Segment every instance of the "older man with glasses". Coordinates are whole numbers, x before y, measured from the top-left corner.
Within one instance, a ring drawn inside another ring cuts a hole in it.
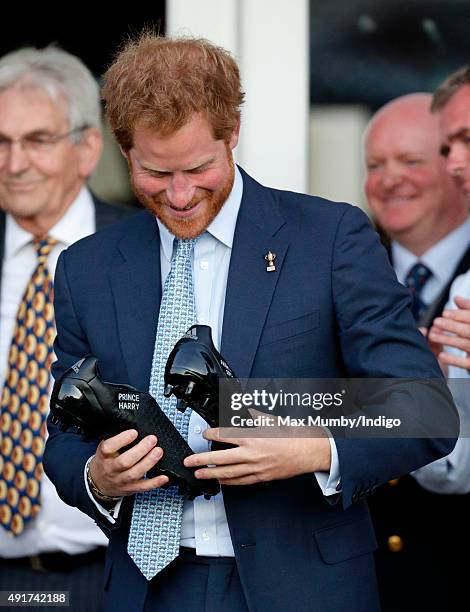
[[[49,367],[52,360],[55,329],[52,301],[52,278],[60,252],[74,242],[101,227],[126,215],[128,211],[98,201],[85,185],[96,166],[102,151],[101,116],[98,85],[89,70],[75,57],[55,47],[40,50],[27,47],[0,58],[0,259],[2,264],[0,282],[0,568],[0,591],[69,591],[72,609],[92,611],[99,608],[102,568],[106,539],[90,518],[62,502],[41,468],[50,382]]]

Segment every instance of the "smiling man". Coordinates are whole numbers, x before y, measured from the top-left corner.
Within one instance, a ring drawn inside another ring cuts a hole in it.
[[[0,590],[70,590],[71,606],[91,611],[100,608],[100,583],[107,540],[89,518],[64,503],[42,469],[42,455],[45,439],[45,419],[48,406],[49,366],[53,358],[52,343],[55,334],[52,305],[52,277],[60,252],[77,240],[128,214],[125,210],[101,202],[92,195],[85,184],[99,162],[102,146],[99,89],[93,76],[79,59],[55,47],[43,49],[25,48],[0,58],[0,260],[2,265],[0,281],[0,344],[1,434],[0,462],[2,473],[0,484]]]
[[[445,489],[457,493],[465,493],[466,500],[470,491],[470,414],[469,395],[467,383],[470,376],[470,272],[458,276],[452,285],[448,303],[442,315],[435,319],[429,333],[429,339],[439,359],[449,378],[462,379],[457,382],[459,393],[458,402],[463,422],[460,437],[453,452],[447,457],[430,465],[424,473],[423,483],[431,490]],[[432,109],[439,121],[441,140],[441,151],[447,170],[470,205],[470,66],[465,66],[447,77],[437,89],[433,97]],[[470,535],[465,522],[469,512],[458,523],[461,533],[459,539],[464,549],[469,545]],[[465,585],[466,575],[459,566],[455,571],[455,579]]]
[[[468,218],[468,201],[446,169],[446,163],[440,152],[442,142],[438,116],[431,113],[431,94],[417,93],[397,98],[380,109],[373,117],[365,133],[364,150],[366,169],[365,193],[372,211],[380,226],[391,241],[390,256],[399,280],[414,291],[414,313],[418,323],[429,326],[433,318],[440,315],[446,303],[453,280],[470,266],[470,222]],[[438,610],[448,607],[453,596],[459,602],[463,583],[453,559],[456,536],[468,511],[468,499],[441,494],[456,492],[460,473],[443,461],[434,463],[402,479],[393,479],[391,483],[380,489],[370,502],[371,511],[379,542],[376,558],[377,575],[384,611],[425,609]],[[428,275],[420,277],[412,270],[425,270]],[[453,472],[446,484],[446,472]]]
[[[399,280],[411,288],[414,294],[413,312],[419,324],[427,323],[440,314],[448,298],[450,286],[455,277],[470,267],[470,221],[468,215],[468,202],[446,171],[445,164],[440,154],[441,145],[438,118],[430,112],[431,94],[417,93],[397,98],[379,110],[370,122],[365,135],[364,150],[366,169],[365,191],[369,205],[379,225],[391,241],[390,251],[391,261]]]
[[[231,150],[236,146],[238,139],[238,125],[231,135],[228,142],[221,140],[214,140],[211,128],[202,114],[196,115],[176,133],[162,138],[156,141],[152,137],[152,132],[144,127],[137,128],[134,135],[134,146],[129,152],[132,186],[137,197],[148,209],[152,211],[173,235],[183,238],[194,238],[200,235],[209,225],[219,212],[232,190],[235,173]],[[192,148],[188,149],[188,143],[197,143]]]
[[[0,198],[2,208],[18,220],[22,227],[37,235],[45,234],[64,214],[76,197],[86,179],[95,165],[101,148],[101,138],[97,129],[80,126],[70,129],[66,113],[66,99],[52,100],[48,94],[23,83],[0,92]]]
[[[466,67],[449,77],[436,92],[433,98],[432,109],[439,121],[441,132],[441,153],[445,160],[447,170],[467,197],[467,202],[470,197],[470,69]]]
[[[432,109],[439,121],[441,134],[441,153],[445,159],[446,169],[461,190],[470,207],[470,66],[465,66],[451,75],[439,86],[434,95]],[[449,370],[449,376],[456,378],[467,378],[470,371],[470,276],[468,272],[455,280],[451,288],[450,299],[444,316],[434,320],[429,336],[432,342],[441,349],[440,360]],[[462,490],[468,491],[468,470],[464,470],[460,477]]]
[[[183,419],[163,392],[163,371],[169,352],[188,327],[197,322],[211,325],[214,342],[240,378],[349,376],[438,378],[441,371],[409,314],[410,295],[397,282],[366,216],[356,207],[264,187],[233,163],[232,152],[238,141],[243,98],[238,67],[227,51],[199,38],[168,39],[146,34],[124,46],[105,76],[104,95],[108,119],[130,168],[134,190],[148,210],[94,239],[85,239],[62,255],[56,275],[56,303],[58,326],[56,377],[87,353],[96,354],[104,380],[130,384],[150,391],[196,452],[184,461],[200,479],[217,478],[223,491],[210,499],[185,499],[161,476],[145,479],[145,474],[160,461],[164,451],[158,446],[158,431],[126,450],[137,434],[132,429],[96,444],[50,425],[45,467],[64,499],[94,517],[111,538],[105,580],[106,611],[260,610],[378,611],[372,554],[375,542],[364,498],[381,482],[420,466],[448,451],[451,440],[355,440],[323,436],[308,438],[224,438],[217,428],[212,429],[193,411]],[[406,406],[406,418],[427,420],[424,405],[411,394]],[[209,442],[220,439],[234,443],[233,449],[210,451]],[[418,386],[427,399],[432,392],[427,382]],[[274,265],[267,264],[267,253],[275,254]],[[446,400],[441,409],[450,416]],[[63,456],[71,458],[65,469]]]

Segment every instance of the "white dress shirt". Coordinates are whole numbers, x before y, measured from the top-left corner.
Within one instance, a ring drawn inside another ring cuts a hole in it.
[[[193,250],[193,280],[197,318],[197,323],[209,325],[212,329],[213,342],[218,350],[220,348],[227,281],[235,227],[243,191],[243,182],[240,172],[236,168],[234,185],[228,198],[221,210],[203,234],[198,239]],[[223,496],[221,492],[207,500],[201,495],[193,501],[185,501],[180,545],[195,548],[198,555],[211,556],[234,556],[223,500]],[[339,462],[334,439],[329,437],[332,459],[330,473],[315,473],[318,484],[325,495],[338,494],[337,486],[339,482]],[[204,452],[209,450],[209,442],[204,439],[202,433],[209,426],[194,410],[190,418],[188,434],[188,445],[196,452]],[[161,245],[160,251],[162,288],[170,269],[175,237],[157,220],[159,226]],[[93,500],[102,513],[113,523],[113,516]],[[112,512],[115,517],[120,507],[120,503]]]
[[[412,474],[423,487],[433,492],[451,494],[464,494],[470,492],[470,373],[465,369],[454,366],[449,366],[448,375],[448,383],[459,412],[460,422],[460,435],[452,453],[418,470]],[[456,295],[470,299],[470,271],[465,274],[457,277],[452,284],[446,309],[456,309],[454,299]],[[446,347],[445,351],[464,358],[467,354],[459,349],[452,347]]]
[[[28,522],[23,533],[18,536],[10,536],[0,525],[0,557],[7,558],[35,555],[43,552],[62,551],[71,554],[83,553],[99,545],[107,545],[107,539],[88,516],[60,501],[54,486],[44,474],[41,483],[41,510],[36,518]],[[11,216],[6,215],[5,250],[2,265],[2,284],[0,306],[0,386],[4,383],[11,340],[16,320],[17,311],[27,284],[37,264],[37,252],[32,243],[35,237],[19,226]],[[50,230],[49,235],[57,240],[58,244],[54,246],[48,258],[48,268],[53,278],[58,257],[61,251],[79,239],[93,233],[95,229],[95,213],[92,198],[87,189],[83,187],[77,198],[57,224]]]
[[[432,303],[450,280],[458,263],[463,256],[470,243],[470,218],[457,228],[448,234],[444,238],[434,245],[420,257],[417,256],[395,241],[391,245],[393,266],[399,281],[403,284],[411,267],[419,261],[427,266],[431,270],[432,275],[424,286],[420,296],[423,302],[428,305]]]

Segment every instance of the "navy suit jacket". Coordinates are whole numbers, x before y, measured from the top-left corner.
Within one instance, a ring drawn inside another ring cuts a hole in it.
[[[441,377],[439,368],[409,313],[410,294],[398,284],[368,219],[357,207],[263,187],[243,172],[243,196],[235,232],[226,294],[221,352],[239,377]],[[364,497],[379,484],[449,453],[454,441],[446,439],[356,440],[337,438],[342,488],[336,504],[324,498],[313,474],[258,485],[224,487],[224,500],[240,578],[250,611],[314,610],[371,612],[379,609],[372,556],[376,543]],[[104,380],[131,384],[143,390],[148,388],[161,291],[159,231],[155,219],[146,211],[77,243],[60,256],[55,279],[57,328],[55,378],[86,353],[97,355]],[[83,467],[97,446],[72,433],[63,433],[52,425],[43,463],[63,500],[94,517],[110,537],[105,573],[106,610],[142,610],[148,584],[126,552],[132,498],[125,498],[117,525],[111,525],[97,510],[85,491]],[[403,411],[426,421],[426,406],[408,397]],[[276,253],[276,272],[267,273],[264,256],[269,249]],[[443,418],[451,415],[451,403],[443,402]]]

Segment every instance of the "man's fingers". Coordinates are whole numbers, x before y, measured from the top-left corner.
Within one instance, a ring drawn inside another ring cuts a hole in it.
[[[230,480],[245,477],[253,473],[252,467],[244,463],[241,464],[225,466],[220,466],[198,469],[195,473],[196,478],[201,479],[209,479],[213,478],[219,480]]]
[[[137,438],[138,432],[135,430],[131,429],[122,432],[116,435],[101,442],[99,446],[101,451],[103,455],[108,456],[112,456],[122,448],[133,442]]]
[[[448,353],[442,352],[439,356],[439,361],[446,365],[451,365],[465,369],[470,370],[470,357],[461,357]]]
[[[447,344],[447,343],[453,336],[444,333],[436,328],[433,327],[429,334],[429,341],[435,344],[439,344],[442,345]]]
[[[434,322],[433,328],[435,327],[439,331],[446,331],[451,333],[455,333],[461,336],[470,338],[470,324],[467,322],[461,322],[455,319],[445,318],[437,318]]]
[[[203,432],[203,436],[206,440],[213,441],[219,441],[220,429],[219,427],[216,428],[209,428],[204,431]]]
[[[143,479],[137,482],[132,488],[132,493],[139,492],[150,491],[150,490],[164,486],[170,479],[166,476],[162,475],[149,479]]]
[[[203,436],[206,440],[211,441],[218,441],[236,445],[240,444],[242,438],[239,437],[241,432],[246,431],[246,430],[236,427],[219,427],[217,428],[208,428],[203,432]],[[250,431],[253,432],[252,428]]]
[[[458,336],[450,336],[443,334],[433,333],[432,340],[433,342],[437,342],[439,344],[443,344],[454,347],[460,349],[464,351],[470,351],[470,340],[466,338],[462,338]]]
[[[146,452],[143,458],[133,463],[128,469],[124,469],[119,464],[122,456],[104,460],[101,466],[101,478],[99,479],[92,474],[93,479],[100,490],[109,495],[129,495],[138,491],[145,491],[165,484],[169,479],[165,476],[157,477],[150,479],[145,479],[145,474],[156,465],[163,455],[163,450],[159,447],[155,447]],[[96,462],[96,455],[91,463]]]
[[[458,321],[466,324],[470,323],[470,311],[466,309],[456,310],[446,310],[442,313],[442,317],[437,317],[433,323],[437,323],[435,322],[440,320],[438,319],[443,319],[447,321],[452,320]]]
[[[157,436],[152,435],[147,436],[137,444],[120,455],[116,457],[115,464],[121,472],[122,471],[127,470],[135,465],[153,449],[156,447],[157,441]]]
[[[156,436],[146,436],[144,439],[124,453],[115,457],[113,463],[113,470],[120,472],[124,472],[135,466],[142,459],[152,450],[156,448],[157,442]]]
[[[239,463],[241,459],[241,449],[238,447],[230,449],[204,452],[191,455],[184,460],[184,465],[187,467],[192,467],[212,465],[225,465]]]
[[[462,296],[455,296],[454,301],[456,305],[460,308],[466,309],[470,309],[470,299],[465,298]]]
[[[126,471],[122,473],[122,477],[128,482],[131,482],[141,480],[145,475],[163,456],[163,450],[159,447],[155,447],[146,454],[141,460]]]

